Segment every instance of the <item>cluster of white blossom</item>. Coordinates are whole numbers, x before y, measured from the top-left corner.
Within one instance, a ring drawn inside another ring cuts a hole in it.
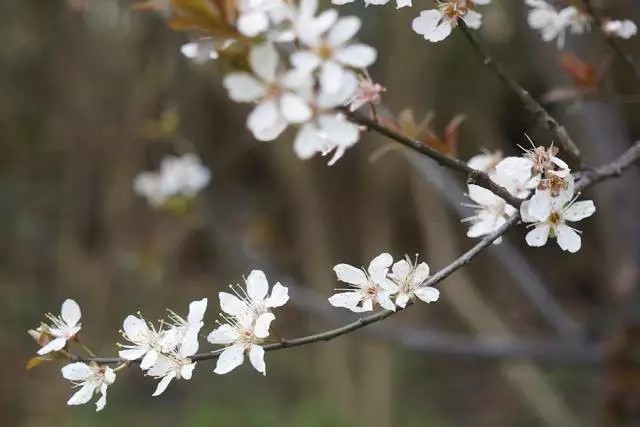
[[[514,196],[523,200],[520,209],[520,214],[523,221],[531,224],[532,230],[526,235],[526,241],[529,246],[539,247],[545,245],[549,237],[555,237],[561,249],[570,252],[577,252],[581,246],[581,239],[578,231],[566,223],[581,220],[595,213],[595,205],[591,200],[576,202],[574,178],[567,164],[557,157],[558,149],[552,145],[550,148],[536,147],[532,144],[532,148],[524,150],[523,156],[502,158],[502,153],[484,153],[473,157],[468,161],[469,166],[487,173],[494,182],[502,186]],[[466,205],[475,209],[475,214],[463,220],[472,224],[467,233],[467,237],[477,237],[489,234],[501,227],[518,211],[503,199],[485,188],[472,184],[468,184],[468,196],[476,203]],[[534,194],[529,198],[533,190]]]
[[[339,264],[334,267],[338,280],[348,284],[348,288],[335,289],[339,291],[328,299],[330,304],[336,307],[346,308],[354,312],[373,311],[374,303],[385,309],[395,311],[396,305],[402,308],[406,307],[408,302],[416,298],[428,303],[437,301],[439,297],[439,291],[435,288],[425,284],[429,274],[429,266],[425,263],[412,262],[408,257],[394,263],[391,255],[383,252],[371,261],[366,271],[347,264]],[[391,300],[395,296],[395,302]]]
[[[333,153],[328,165],[334,164],[344,153],[346,149],[356,144],[360,136],[359,126],[348,121],[337,109],[351,104],[356,108],[368,102],[379,102],[379,95],[383,88],[362,77],[376,60],[377,52],[371,46],[351,41],[361,27],[361,20],[356,16],[339,17],[336,9],[328,9],[318,13],[318,0],[302,0],[298,3],[281,0],[247,0],[238,2],[238,15],[236,26],[240,34],[251,38],[252,42],[248,55],[249,70],[230,71],[224,76],[223,85],[233,101],[255,105],[247,120],[247,126],[255,138],[262,141],[270,141],[278,138],[288,126],[298,127],[293,149],[300,158],[307,159],[318,153],[325,155]],[[222,49],[229,41],[206,38],[182,46],[182,53],[199,62],[217,57],[217,49]]]
[[[124,319],[121,334],[128,344],[118,344],[121,349],[118,354],[122,361],[137,362],[146,375],[160,380],[152,396],[161,395],[173,379],[190,379],[197,362],[191,358],[198,351],[200,330],[204,325],[203,319],[207,308],[207,297],[190,303],[186,319],[169,309],[168,319],[163,319],[156,325],[145,320],[140,314],[136,316],[130,315]],[[219,353],[214,374],[225,374],[242,364],[246,352],[252,365],[260,372],[266,375],[263,349],[260,344],[269,336],[270,323],[275,319],[272,309],[283,306],[289,299],[287,288],[276,282],[269,295],[269,284],[262,270],[253,270],[245,280],[246,289],[239,286],[232,286],[234,294],[219,292],[222,321],[206,338],[210,343],[225,346]],[[42,323],[38,328],[28,331],[41,347],[37,353],[41,359],[50,353],[59,352],[73,360],[74,356],[68,352],[68,345],[71,340],[79,343],[78,334],[81,329],[80,321],[81,313],[78,304],[70,298],[63,303],[60,316],[46,315],[51,324]],[[104,408],[106,401],[107,387],[115,382],[116,372],[127,364],[113,369],[106,365],[76,361],[62,367],[62,375],[80,389],[68,400],[67,405],[86,404],[94,394],[102,394],[96,404],[98,411]]]
[[[146,198],[150,204],[156,207],[161,207],[174,198],[181,198],[190,199],[194,197],[209,183],[211,176],[210,170],[202,164],[197,156],[189,153],[182,156],[168,156],[162,160],[160,170],[156,172],[142,172],[137,175],[134,181],[134,189],[137,194]]]
[[[560,49],[564,46],[567,30],[573,34],[582,34],[589,30],[593,19],[590,15],[583,11],[572,5],[568,5],[562,9],[558,9],[544,0],[526,0],[526,3],[530,8],[528,15],[528,24],[534,29],[540,31],[543,40],[548,41],[557,40],[557,44]],[[637,28],[634,22],[627,20],[607,20],[603,21],[603,30],[607,35],[628,39],[637,33]]]

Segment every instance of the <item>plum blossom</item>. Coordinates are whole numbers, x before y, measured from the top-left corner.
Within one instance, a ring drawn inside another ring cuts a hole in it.
[[[557,156],[559,149],[552,144],[548,149],[542,146],[536,146],[528,136],[527,137],[531,145],[531,148],[525,148],[521,146],[520,147],[524,152],[523,156],[532,162],[532,173],[535,175],[541,174],[547,171],[557,168],[569,170],[569,165]]]
[[[194,197],[209,183],[211,176],[209,169],[201,164],[199,158],[194,154],[186,154],[182,156],[168,156],[163,159],[159,172],[142,172],[137,175],[134,182],[134,188],[135,192],[144,197],[154,206],[158,207],[163,206],[171,197],[183,197],[189,199]]]
[[[311,118],[312,110],[306,101],[298,92],[310,90],[313,83],[311,76],[306,72],[298,70],[291,70],[283,74],[278,73],[280,58],[274,46],[270,43],[266,43],[259,46],[252,47],[249,54],[249,63],[253,74],[245,72],[231,72],[224,77],[223,84],[233,101],[247,103],[257,102],[257,107],[248,115],[247,125],[257,140],[268,141],[277,138],[285,129],[289,123],[303,123]]]
[[[48,353],[62,350],[67,344],[68,341],[76,337],[81,328],[80,320],[81,314],[79,305],[73,299],[66,299],[62,304],[60,316],[56,316],[50,313],[46,314],[47,319],[52,323],[49,325],[43,324],[35,330],[29,331],[30,335],[34,337],[39,343],[43,343],[48,340],[44,346],[38,350],[37,354],[44,355]]]
[[[474,215],[463,219],[462,222],[468,222],[472,224],[467,233],[468,237],[474,238],[489,234],[498,229],[506,223],[507,219],[514,215],[517,211],[514,207],[510,205],[503,199],[484,188],[474,184],[468,184],[468,195],[476,204],[466,204],[464,205],[475,209]],[[500,243],[501,238],[497,238],[494,243]]]
[[[468,28],[476,29],[480,28],[482,21],[482,15],[475,10],[477,5],[486,5],[490,3],[490,0],[447,0],[438,2],[436,9],[424,10],[412,21],[412,29],[417,33],[421,35],[427,40],[433,42],[438,42],[443,40],[450,35],[453,29],[458,26],[459,20],[462,20]]]
[[[494,172],[497,164],[503,159],[503,155],[502,151],[498,150],[491,152],[487,150],[481,153],[474,156],[470,158],[467,162],[467,166],[480,171],[490,174]]]
[[[376,61],[377,53],[375,49],[367,45],[359,43],[351,43],[351,40],[360,29],[361,21],[358,17],[352,16],[339,18],[334,13],[320,25],[299,26],[299,40],[306,48],[293,53],[290,58],[293,65],[301,70],[312,71],[319,69],[319,78],[321,90],[328,93],[334,93],[340,90],[345,73],[350,73],[350,68],[359,69],[365,69]]]
[[[190,380],[196,363],[189,358],[197,352],[199,346],[196,333],[196,339],[183,340],[176,349],[166,353],[158,355],[157,359],[147,372],[148,375],[160,380],[152,396],[157,396],[163,393],[173,379],[181,379]]]
[[[568,6],[558,11],[551,5],[543,0],[526,0],[526,4],[532,8],[529,12],[528,17],[528,23],[530,27],[541,32],[542,39],[545,41],[551,41],[557,39],[558,48],[562,48],[565,42],[566,30],[570,29],[571,33],[576,34],[582,34],[588,29],[591,18],[587,15],[583,13],[574,6]]]
[[[217,59],[219,55],[214,40],[209,37],[204,37],[182,45],[180,50],[183,55],[197,64],[203,64],[211,60]]]
[[[100,411],[106,406],[107,390],[108,386],[114,383],[116,376],[114,370],[107,366],[89,365],[82,362],[76,362],[64,366],[61,370],[63,377],[73,383],[75,387],[81,387],[71,397],[67,402],[67,405],[80,405],[89,402],[93,395],[100,393],[100,397],[96,402],[96,411]]]
[[[334,153],[328,164],[330,166],[336,163],[344,154],[346,149],[356,144],[359,140],[360,130],[357,125],[348,121],[341,113],[337,113],[333,110],[348,103],[355,93],[357,86],[357,80],[353,73],[344,73],[340,89],[334,93],[321,92],[312,102],[313,108],[313,119],[303,125],[299,130],[294,141],[294,150],[300,158],[307,159],[318,153],[326,155],[332,152]]]
[[[526,236],[526,241],[529,246],[536,247],[544,246],[549,237],[556,238],[558,245],[562,250],[574,253],[580,249],[581,245],[580,232],[566,223],[569,222],[577,222],[592,215],[596,209],[592,200],[576,202],[575,199],[567,203],[564,197],[550,198],[550,203],[540,204],[534,207],[533,201],[524,201],[521,206],[522,221],[532,223],[533,230],[529,231]]]
[[[270,26],[270,14],[277,13],[277,9],[283,8],[284,4],[283,0],[238,0],[237,5],[238,11],[237,28],[240,33],[248,37],[254,37],[267,31]]]
[[[189,303],[189,312],[186,319],[169,309],[169,321],[170,327],[162,332],[160,339],[164,348],[172,348],[190,346],[198,340],[198,333],[204,324],[203,319],[207,306],[208,299],[206,298]]]
[[[636,24],[632,21],[628,20],[609,20],[604,22],[602,28],[605,33],[609,35],[614,36],[625,39],[629,39],[633,36],[637,34],[637,28]]]
[[[531,192],[538,184],[540,177],[532,174],[533,163],[530,159],[522,157],[514,157],[510,156],[500,161],[496,166],[494,172],[490,175],[492,180],[498,184],[504,187],[514,196],[522,199],[527,198]]]
[[[151,323],[147,323],[143,318],[130,315],[125,318],[123,325],[123,330],[121,331],[122,337],[133,344],[124,345],[120,344],[118,345],[125,350],[119,350],[119,356],[124,359],[133,361],[142,358],[140,364],[140,368],[144,370],[148,369],[155,364],[162,350],[161,334]]]
[[[408,302],[415,297],[427,303],[434,302],[439,299],[440,292],[435,288],[430,286],[426,286],[425,283],[429,275],[429,266],[424,262],[419,263],[413,262],[408,258],[399,261],[393,264],[391,273],[389,277],[393,285],[391,292],[396,295],[395,303],[400,307],[405,308]]]
[[[211,343],[225,346],[218,359],[214,373],[222,375],[231,371],[243,363],[245,352],[249,357],[250,363],[259,372],[266,376],[266,365],[264,361],[264,350],[260,344],[268,337],[270,324],[276,318],[272,312],[265,312],[256,317],[252,314],[246,313],[236,316],[222,316],[226,323],[222,323],[208,335],[207,340]]]
[[[385,309],[395,311],[395,306],[390,297],[397,290],[397,286],[392,283],[386,275],[393,262],[391,255],[387,253],[382,253],[373,259],[370,263],[366,271],[359,269],[348,264],[339,264],[334,267],[338,280],[347,283],[350,287],[335,290],[340,291],[328,299],[330,304],[336,307],[346,308],[356,313],[368,311],[372,311],[375,302]]]
[[[240,287],[230,287],[234,293],[219,292],[220,305],[223,312],[234,317],[239,317],[247,315],[256,317],[262,314],[271,312],[271,309],[281,307],[289,301],[288,288],[277,282],[273,287],[269,295],[269,283],[263,271],[259,270],[252,270],[245,280],[246,290]]]

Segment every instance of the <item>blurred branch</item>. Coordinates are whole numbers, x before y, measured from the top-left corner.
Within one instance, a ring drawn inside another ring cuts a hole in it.
[[[532,97],[526,89],[525,89],[498,64],[492,58],[478,42],[470,32],[464,22],[460,22],[459,28],[469,43],[487,66],[491,68],[500,79],[521,101],[527,109],[533,113],[536,118],[539,125],[546,129],[552,130],[556,135],[558,139],[557,143],[572,160],[579,166],[581,165],[581,152],[565,128],[552,117],[549,112]]]
[[[399,133],[394,130],[383,125],[361,113],[342,110],[352,122],[364,126],[368,129],[374,131],[432,159],[442,166],[460,172],[465,173],[470,181],[488,189],[502,198],[514,207],[519,207],[522,201],[512,195],[503,187],[497,184],[484,172],[471,168],[464,162],[460,160],[444,154],[425,144],[417,140],[412,139]]]
[[[638,141],[615,160],[609,163],[594,169],[590,168],[581,171],[580,178],[576,184],[576,191],[580,191],[600,182],[613,177],[619,177],[628,168],[640,161],[640,141]]]
[[[591,0],[581,0],[588,14],[591,15],[597,27],[599,32],[609,46],[625,65],[634,76],[637,82],[640,83],[640,72],[634,63],[631,56],[625,54],[622,49],[614,38],[605,33],[603,25],[604,23],[603,18],[593,5]]]

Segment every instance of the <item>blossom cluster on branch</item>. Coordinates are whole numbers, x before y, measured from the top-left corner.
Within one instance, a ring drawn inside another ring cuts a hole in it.
[[[68,361],[60,373],[77,389],[67,402],[70,406],[87,403],[97,394],[96,410],[105,408],[108,388],[114,383],[118,371],[135,364],[145,375],[158,380],[153,396],[161,395],[173,380],[190,380],[199,360],[216,359],[215,374],[227,374],[244,363],[246,356],[254,369],[266,376],[265,351],[327,340],[387,318],[418,300],[428,303],[438,301],[440,293],[434,286],[469,261],[521,220],[530,228],[525,239],[528,246],[539,247],[554,237],[562,251],[577,252],[582,245],[580,232],[570,225],[596,213],[593,200],[577,201],[581,188],[620,173],[640,158],[640,143],[614,163],[589,171],[577,184],[568,164],[560,158],[558,146],[529,146],[518,156],[503,157],[501,152],[483,152],[465,163],[454,157],[460,118],[452,120],[443,143],[435,136],[422,140],[397,123],[387,128],[376,112],[384,87],[372,79],[366,69],[376,61],[377,50],[354,39],[363,22],[356,16],[340,17],[336,9],[319,10],[318,0],[149,0],[135,8],[160,10],[173,29],[194,31],[198,38],[180,48],[183,54],[198,64],[217,59],[225,73],[221,83],[232,101],[253,106],[245,124],[256,140],[273,141],[291,127],[296,129],[293,150],[302,159],[333,153],[329,165],[341,158],[347,149],[357,143],[363,130],[373,130],[468,176],[467,193],[475,213],[462,221],[471,223],[466,236],[483,238],[472,248],[431,277],[428,264],[406,257],[395,262],[391,254],[383,253],[373,259],[365,270],[342,262],[334,267],[338,282],[346,283],[327,299],[331,305],[358,313],[373,311],[376,304],[384,309],[343,327],[290,341],[280,337],[268,344],[275,310],[289,302],[289,289],[277,282],[271,287],[263,271],[252,270],[241,285],[232,285],[229,292],[218,292],[220,317],[205,339],[218,348],[198,354],[208,298],[191,302],[186,317],[168,309],[168,316],[154,324],[138,313],[124,317],[118,358],[98,358],[80,338],[82,310],[71,298],[63,302],[60,315],[46,314],[47,321],[29,332],[40,347],[28,368],[56,358]],[[211,172],[194,153],[165,157],[158,172],[141,172],[135,179],[133,189],[155,208],[170,208],[176,204],[190,203],[211,180]],[[414,31],[432,42],[444,40],[456,27],[461,27],[469,42],[482,54],[479,45],[466,29],[478,29],[483,21],[479,6],[488,6],[491,0],[438,0],[434,9],[423,10],[411,25]],[[541,31],[543,39],[564,44],[565,32],[582,33],[589,28],[591,17],[571,4],[560,10],[542,0],[527,0],[530,27]],[[557,132],[562,148],[574,146],[567,133],[527,92],[497,66],[493,69],[532,111]],[[604,20],[603,33],[628,38],[637,31],[633,22]],[[390,0],[365,0],[365,5],[384,5]],[[396,0],[397,8],[413,6],[411,0]],[[371,118],[353,111],[368,105]],[[75,354],[75,345],[87,353],[87,357]],[[347,4],[354,0],[333,0],[333,4]],[[485,54],[485,64],[494,63]]]

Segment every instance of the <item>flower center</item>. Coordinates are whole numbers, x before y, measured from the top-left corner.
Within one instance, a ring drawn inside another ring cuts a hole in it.
[[[320,58],[325,61],[330,60],[334,55],[334,51],[333,46],[330,45],[326,43],[324,43],[317,48],[317,53]]]
[[[446,19],[452,22],[456,22],[461,17],[467,14],[470,9],[472,8],[472,4],[467,0],[451,0],[441,6],[441,10],[442,14],[446,17]]]
[[[562,219],[561,215],[557,212],[553,211],[555,212],[552,212],[549,218],[549,222],[554,225],[559,225],[557,224],[561,223]]]

